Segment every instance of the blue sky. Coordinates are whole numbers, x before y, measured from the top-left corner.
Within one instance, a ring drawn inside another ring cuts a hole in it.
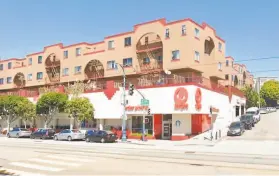
[[[22,58],[31,53],[41,51],[43,47],[49,45],[61,42],[66,45],[81,42],[94,42],[101,41],[106,36],[132,30],[133,25],[143,22],[152,20],[164,17],[170,21],[186,18],[190,18],[199,23],[206,22],[216,29],[218,35],[226,41],[226,55],[234,56],[235,60],[252,59],[274,56],[279,56],[279,0],[243,0],[225,1],[217,0],[213,1],[203,0],[174,0],[170,1],[156,0],[142,0],[138,1],[128,0],[117,0],[119,1],[107,0],[98,1],[90,0],[80,0],[76,1],[66,0],[49,0],[45,1],[31,0],[4,0],[0,2],[0,57],[5,58]],[[260,61],[244,62],[250,71],[279,69],[278,59]],[[279,72],[271,72],[261,73],[257,72],[256,76],[279,76]]]

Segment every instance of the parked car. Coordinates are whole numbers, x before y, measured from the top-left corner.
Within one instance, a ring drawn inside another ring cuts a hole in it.
[[[108,142],[115,142],[117,140],[117,136],[113,133],[111,131],[99,130],[100,131],[95,131],[87,134],[86,138],[86,142],[99,142],[103,143]]]
[[[266,108],[260,108],[260,114],[267,114],[268,112]]]
[[[37,139],[35,138],[44,139],[53,139],[55,132],[53,129],[47,128],[46,129],[42,128],[43,129],[38,129],[38,130],[33,132],[30,136],[31,139]]]
[[[241,136],[245,131],[245,125],[239,121],[235,122],[232,122],[229,127],[229,131],[227,132],[227,136],[232,136],[236,135]]]
[[[250,107],[252,108],[248,108],[246,111],[246,114],[250,114],[253,115],[254,122],[256,123],[260,121],[260,112],[259,108],[255,107]]]
[[[254,128],[254,120],[253,115],[249,114],[244,114],[246,115],[242,115],[240,118],[241,123],[243,123],[245,127],[245,129],[247,129],[251,130],[252,128],[253,126]]]
[[[60,132],[55,134],[54,135],[53,139],[56,140],[66,140],[70,141],[75,140],[82,140],[84,139],[84,135],[80,132],[82,131],[76,130],[65,129]]]
[[[9,138],[14,137],[18,138],[23,137],[30,137],[30,136],[32,132],[27,129],[23,128],[13,128],[13,130],[8,133],[7,136]]]
[[[96,129],[88,128],[85,128],[78,130],[81,131],[82,135],[83,133],[83,139],[85,140],[87,134],[98,130]]]

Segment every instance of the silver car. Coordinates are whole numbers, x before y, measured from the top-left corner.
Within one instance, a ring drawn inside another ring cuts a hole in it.
[[[27,129],[21,128],[13,128],[13,130],[8,133],[7,136],[8,138],[13,137],[19,138],[22,137],[30,137],[30,136],[32,132]]]
[[[73,130],[65,129],[60,132],[55,134],[54,136],[54,140],[66,140],[70,141],[75,140],[82,140],[84,139],[84,135],[81,131],[77,130]]]

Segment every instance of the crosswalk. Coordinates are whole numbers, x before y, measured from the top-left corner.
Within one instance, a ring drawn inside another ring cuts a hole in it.
[[[0,168],[0,172],[1,174],[1,170],[6,172],[7,173],[11,173],[18,176],[40,176],[55,175],[66,170],[75,169],[87,164],[91,164],[95,162],[100,161],[103,159],[99,157],[86,156],[82,156],[69,154],[53,154],[51,155],[46,155],[42,157],[26,159],[26,160],[11,162],[7,164],[4,168]]]

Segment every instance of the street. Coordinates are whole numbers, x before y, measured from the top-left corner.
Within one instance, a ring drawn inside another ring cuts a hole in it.
[[[260,121],[251,131],[247,130],[243,136],[227,137],[211,146],[201,145],[190,145],[191,140],[183,146],[181,142],[159,141],[155,146],[156,141],[149,142],[155,145],[129,143],[110,143],[106,144],[96,143],[87,143],[83,141],[63,141],[19,139],[0,137],[0,166],[10,172],[22,175],[121,175],[175,175],[198,174],[214,175],[225,174],[279,174],[279,154],[278,150],[279,144],[278,138],[279,134],[276,127],[279,123],[278,116],[279,112],[263,115]]]

